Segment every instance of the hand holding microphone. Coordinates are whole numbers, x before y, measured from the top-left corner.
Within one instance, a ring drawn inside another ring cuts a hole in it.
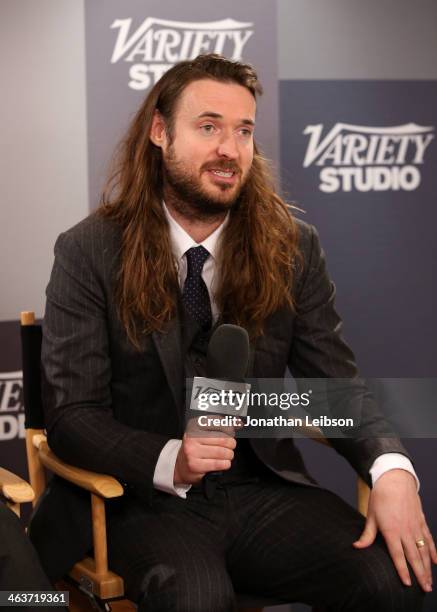
[[[189,420],[175,466],[174,479],[174,484],[195,484],[201,481],[205,474],[211,474],[218,478],[221,472],[230,469],[236,446],[235,433],[235,426],[200,427],[197,417]],[[240,391],[242,386],[242,382],[247,371],[249,356],[249,340],[246,330],[234,325],[224,324],[217,328],[212,336],[208,346],[206,372],[207,378],[199,377],[194,378],[193,389],[197,387],[217,391],[236,388]],[[223,414],[239,416],[245,416],[245,411],[235,408],[231,409],[227,406],[214,406],[214,415],[207,411],[208,417]],[[193,390],[190,407],[190,411],[200,411],[198,397]]]
[[[236,446],[236,439],[230,435],[223,435],[227,432],[215,432],[222,437],[215,437],[205,436],[204,431],[199,429],[199,437],[193,436],[194,430],[185,433],[178,455],[175,466],[174,477],[174,481],[175,485],[182,484],[195,484],[201,481],[205,474],[212,472],[219,472],[227,470],[231,467],[231,462],[234,456],[234,450]]]

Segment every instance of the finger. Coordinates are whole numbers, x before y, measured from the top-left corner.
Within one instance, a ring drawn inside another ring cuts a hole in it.
[[[213,471],[215,472],[220,471],[225,471],[231,468],[231,460],[209,459],[205,459],[201,458],[196,460],[196,468],[192,471],[199,473],[205,473]]]
[[[196,439],[197,443],[203,446],[215,446],[229,449],[234,450],[237,444],[235,439],[230,437],[197,437]]]
[[[213,459],[215,458],[208,459],[196,457],[187,457],[186,461],[186,465],[188,470],[191,475],[200,475],[202,476],[206,473],[212,471],[224,471],[228,470],[231,466],[231,461],[229,460]]]
[[[234,451],[226,447],[222,446],[203,445],[201,444],[196,451],[199,454],[195,455],[200,459],[210,459],[227,460],[231,461],[234,457]]]
[[[197,444],[204,445],[219,446],[234,450],[237,444],[235,438],[229,437],[219,437],[199,436],[199,432],[196,433],[196,435],[186,432],[184,435],[185,444]]]
[[[432,535],[426,523],[426,521],[423,528],[424,538],[428,547],[431,559],[433,563],[437,564],[437,552],[434,540]]]
[[[400,538],[397,536],[391,536],[383,533],[389,552],[398,573],[402,582],[407,586],[411,586],[411,579],[408,568],[402,544]]]
[[[365,527],[359,539],[352,544],[358,548],[364,548],[370,546],[374,541],[376,537],[377,533],[377,528],[375,520],[371,517],[368,517],[366,521]]]
[[[431,579],[429,556],[428,550],[426,546],[419,550],[417,547],[416,540],[412,537],[404,538],[402,542],[406,557],[420,585],[424,591],[430,591],[431,589],[430,583]],[[428,562],[425,564],[426,557],[428,557]]]
[[[421,558],[423,564],[425,575],[425,579],[427,591],[431,591],[432,589],[433,578],[432,577],[431,558],[429,548],[425,542],[425,546],[418,548],[417,549]]]
[[[236,427],[232,426],[221,426],[217,425],[209,424],[202,425],[196,422],[190,424],[186,431],[188,435],[192,436],[201,437],[208,437],[212,438],[223,437],[228,437],[233,438],[235,435]]]

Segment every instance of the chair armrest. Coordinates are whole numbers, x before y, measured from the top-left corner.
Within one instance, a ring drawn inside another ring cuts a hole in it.
[[[5,469],[0,468],[0,492],[5,498],[15,504],[19,504],[33,501],[34,497],[34,492],[30,484],[25,481],[21,478]]]
[[[122,485],[112,476],[97,473],[72,466],[58,459],[54,453],[49,448],[44,436],[35,436],[35,442],[38,448],[40,461],[43,465],[57,475],[72,483],[97,495],[100,497],[108,499],[122,496],[124,492]]]

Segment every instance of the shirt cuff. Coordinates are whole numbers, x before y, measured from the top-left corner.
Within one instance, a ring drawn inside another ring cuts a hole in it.
[[[155,467],[153,482],[154,487],[159,490],[179,497],[186,498],[186,494],[191,487],[191,485],[174,485],[174,475],[175,465],[179,450],[182,444],[182,440],[176,439],[170,439],[162,449]]]
[[[417,486],[417,492],[419,492],[420,487],[420,483],[412,464],[408,457],[400,453],[384,453],[376,458],[369,471],[372,481],[372,486],[374,486],[378,479],[386,472],[392,469],[402,469],[410,473],[414,476]]]

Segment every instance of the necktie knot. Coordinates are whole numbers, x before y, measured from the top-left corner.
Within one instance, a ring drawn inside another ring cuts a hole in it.
[[[191,248],[186,251],[187,265],[187,273],[195,276],[199,275],[200,277],[205,262],[209,255],[209,252],[204,247],[200,245],[200,246]]]

